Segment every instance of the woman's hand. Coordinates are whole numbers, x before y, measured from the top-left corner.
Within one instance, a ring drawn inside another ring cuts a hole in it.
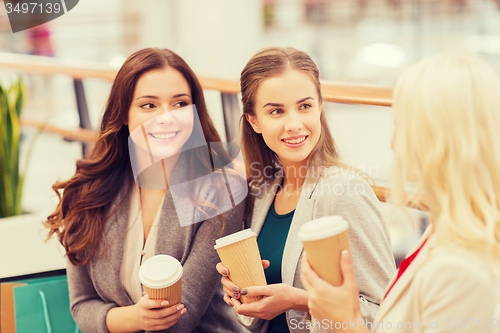
[[[167,329],[176,324],[179,319],[187,310],[185,309],[183,304],[176,304],[172,306],[169,306],[169,302],[165,300],[153,300],[149,299],[148,295],[144,295],[135,306],[137,311],[137,315],[136,320],[139,325],[140,330],[150,331],[154,331]]]
[[[233,306],[238,314],[270,320],[284,312],[293,308],[302,311],[307,311],[307,294],[305,290],[300,289],[281,283],[279,284],[273,284],[265,286],[256,286],[244,288],[240,292],[241,295],[250,297],[257,296],[264,296],[260,300],[249,303],[241,304],[235,297],[231,301]]]
[[[106,323],[107,327],[110,332],[134,332],[142,330],[149,331],[154,331],[167,329],[173,326],[186,311],[183,304],[176,304],[172,306],[165,300],[153,300],[149,299],[148,295],[144,295],[134,306],[116,307],[109,310],[106,317]]]
[[[344,281],[342,285],[338,287],[334,287],[319,277],[311,267],[307,259],[305,251],[302,259],[302,272],[301,279],[308,293],[309,298],[308,305],[310,315],[319,321],[326,319],[336,322],[345,322],[349,323],[351,320],[355,322],[362,317],[360,313],[359,300],[359,293],[354,274],[351,258],[348,251],[343,251],[341,255],[341,268]],[[364,330],[359,331],[364,333]]]
[[[231,298],[236,298],[237,300],[240,296],[240,291],[239,287],[230,280],[230,272],[222,263],[218,263],[216,266],[217,271],[222,275],[221,282],[223,286],[224,293],[225,291],[224,300],[227,304],[232,306],[231,302]],[[262,260],[262,265],[265,270],[271,263],[267,260]]]

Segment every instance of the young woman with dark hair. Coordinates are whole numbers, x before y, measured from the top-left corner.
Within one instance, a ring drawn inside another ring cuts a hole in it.
[[[233,197],[243,198],[246,193],[245,181],[229,171],[231,159],[216,143],[221,141],[207,111],[201,86],[196,76],[183,59],[172,51],[152,48],[138,51],[127,59],[116,76],[103,117],[99,137],[88,159],[78,160],[76,174],[66,181],[56,183],[53,187],[61,201],[46,223],[51,235],[56,233],[67,254],[67,269],[72,315],[83,332],[124,332],[168,330],[168,332],[238,332],[242,329],[223,302],[218,274],[213,269],[219,259],[213,247],[215,238],[241,230],[245,204],[244,200],[234,200],[235,204],[229,209],[220,209],[230,186]],[[150,300],[143,292],[138,275],[139,267],[147,258],[159,254],[168,254],[180,261],[183,267],[182,286],[182,304],[168,304],[168,300]],[[213,171],[215,165],[227,167],[225,176],[219,170]]]
[[[240,80],[243,106],[242,129],[242,149],[245,160],[251,193],[251,215],[247,220],[248,224],[258,235],[258,242],[262,258],[270,261],[264,263],[268,286],[241,289],[230,281],[230,273],[221,263],[216,267],[222,275],[226,302],[234,307],[244,325],[258,332],[309,332],[305,320],[308,316],[307,295],[300,279],[301,268],[300,259],[303,248],[298,236],[298,231],[303,224],[313,219],[333,215],[341,215],[349,224],[350,247],[353,253],[356,278],[360,286],[359,303],[363,317],[368,320],[372,319],[378,308],[383,291],[395,269],[389,238],[378,200],[370,186],[362,175],[354,169],[340,162],[339,155],[327,123],[325,115],[318,70],[315,64],[307,54],[292,48],[267,48],[252,57],[242,72]],[[264,296],[260,301],[245,304],[238,302],[239,295]]]

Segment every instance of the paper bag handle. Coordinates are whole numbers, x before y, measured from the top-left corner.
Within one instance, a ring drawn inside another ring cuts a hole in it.
[[[52,333],[52,332],[49,315],[48,312],[48,308],[45,296],[43,292],[44,291],[39,291],[40,296],[41,298],[44,316],[47,332],[48,333]],[[81,332],[78,327],[79,326],[75,325],[75,333],[79,333]]]
[[[44,316],[47,332],[48,333],[52,333],[52,332],[49,315],[48,312],[48,308],[45,296],[43,292],[44,291],[39,291],[40,296],[41,298]]]

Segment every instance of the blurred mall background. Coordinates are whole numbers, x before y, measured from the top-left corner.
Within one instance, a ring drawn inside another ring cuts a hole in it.
[[[235,80],[250,57],[261,48],[269,46],[291,46],[309,53],[319,66],[322,79],[357,84],[366,84],[392,87],[401,71],[407,66],[426,56],[447,50],[470,52],[483,58],[500,72],[500,0],[179,0],[81,0],[73,10],[42,27],[12,34],[4,7],[0,4],[0,52],[49,55],[59,59],[77,59],[103,63],[118,68],[128,55],[143,47],[166,47],[180,54],[198,75]],[[391,174],[391,155],[390,140],[393,128],[391,108],[350,104],[327,103],[326,109],[332,130],[344,160],[368,173],[380,185],[389,187]],[[75,172],[75,161],[82,156],[81,143],[66,141],[57,135],[43,133],[36,141],[25,181],[23,211],[45,216],[52,212],[58,200],[51,188],[54,181],[67,179]],[[45,76],[23,74],[30,92],[23,113],[24,117],[71,129],[79,127],[79,122],[72,78],[64,75]],[[92,128],[98,128],[111,83],[102,79],[84,79],[84,85]],[[416,236],[410,223],[400,223],[403,219],[392,216],[391,231],[396,252],[405,253]],[[221,132],[224,128],[219,92],[205,91],[209,107]],[[26,155],[27,144],[36,130],[24,127],[22,156]],[[0,68],[1,78],[11,77],[13,72]]]

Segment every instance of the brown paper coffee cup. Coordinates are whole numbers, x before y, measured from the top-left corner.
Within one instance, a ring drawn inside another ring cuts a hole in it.
[[[340,286],[343,282],[343,278],[340,266],[340,258],[342,250],[349,250],[348,225],[346,221],[341,216],[329,216],[314,220],[303,225],[299,233],[299,237],[302,242],[307,255],[308,260],[311,266],[322,279],[335,286]]]
[[[182,278],[172,285],[168,287],[162,288],[150,288],[143,286],[150,299],[159,300],[164,300],[162,299],[168,300],[170,305],[177,304],[181,302],[182,290]]]
[[[229,271],[229,278],[241,289],[252,286],[263,286],[267,285],[259,249],[257,243],[256,234],[249,229],[244,230],[216,240],[215,248],[223,264]],[[249,303],[260,299],[263,297],[251,297],[241,296],[239,300],[243,303]]]
[[[150,258],[143,263],[139,271],[139,277],[149,298],[156,300],[168,300],[170,306],[181,302],[182,290],[182,266],[179,261],[172,257],[167,255],[157,255]]]

